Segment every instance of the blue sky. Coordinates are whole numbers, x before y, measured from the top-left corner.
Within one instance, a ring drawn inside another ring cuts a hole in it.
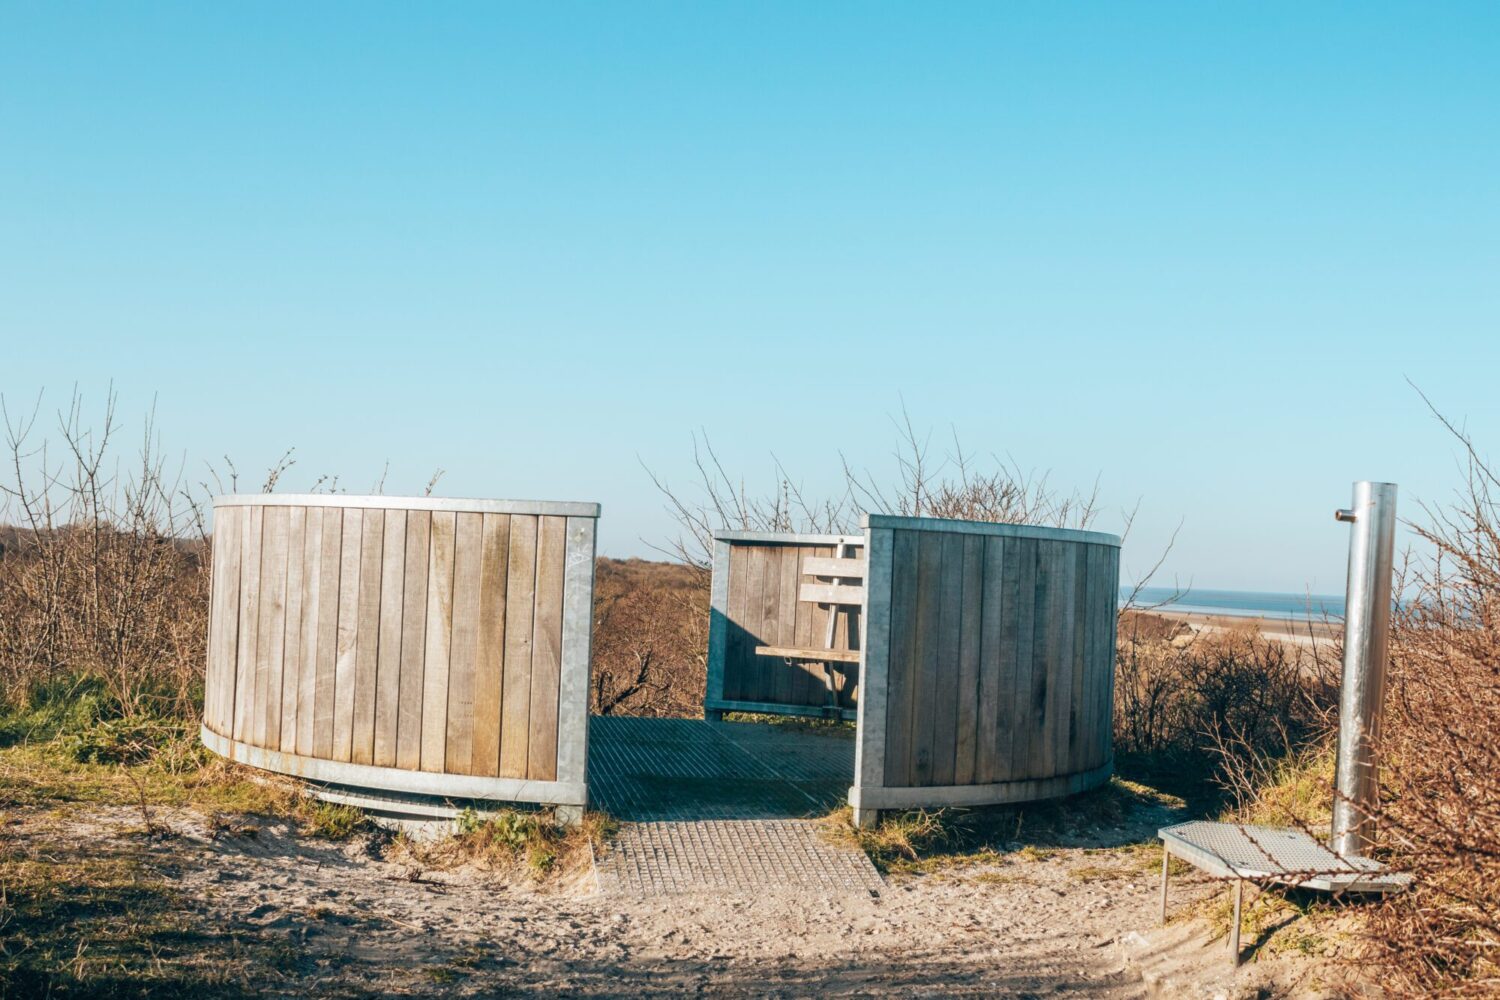
[[[196,470],[226,454],[253,470],[295,445],[294,488],[325,470],[366,489],[389,461],[387,492],[417,492],[439,466],[446,495],[600,500],[604,552],[645,555],[673,529],[640,463],[687,484],[693,430],[702,429],[752,488],[774,485],[773,453],[815,494],[838,486],[839,455],[883,475],[902,402],[941,448],[954,429],[975,453],[998,452],[1064,486],[1101,483],[1107,530],[1139,499],[1143,509],[1126,549],[1126,573],[1149,566],[1180,519],[1184,526],[1166,573],[1210,587],[1341,591],[1347,533],[1329,517],[1359,477],[1401,482],[1408,516],[1457,484],[1456,450],[1405,380],[1413,380],[1485,445],[1500,443],[1500,61],[1494,58],[1500,11],[1494,4],[455,4],[53,5],[0,3],[0,389],[14,408],[45,386],[55,408],[76,385],[97,403],[112,379],[127,415],[156,404],[163,442]]]

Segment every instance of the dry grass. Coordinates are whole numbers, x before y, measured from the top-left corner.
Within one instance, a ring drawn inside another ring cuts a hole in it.
[[[485,814],[466,809],[458,818],[454,835],[424,842],[398,836],[386,857],[394,861],[407,861],[422,868],[447,869],[468,865],[507,877],[523,873],[533,882],[565,882],[589,869],[593,852],[602,851],[618,825],[604,813],[586,812],[582,822],[571,826],[558,823],[552,811],[507,809]]]

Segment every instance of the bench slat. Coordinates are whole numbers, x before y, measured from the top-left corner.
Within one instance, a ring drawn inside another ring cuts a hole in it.
[[[859,663],[860,651],[768,646],[757,646],[755,650],[756,655],[814,662],[830,662]]]
[[[865,588],[860,586],[825,584],[801,584],[798,600],[823,604],[852,605],[863,605],[865,598]]]
[[[848,558],[816,557],[811,556],[803,558],[802,573],[809,576],[842,578],[848,580],[856,579],[863,580],[867,565],[865,559]]]

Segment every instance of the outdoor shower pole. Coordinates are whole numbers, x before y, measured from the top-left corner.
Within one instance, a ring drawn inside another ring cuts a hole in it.
[[[1397,485],[1363,481],[1354,484],[1352,509],[1336,511],[1335,519],[1353,524],[1349,551],[1342,678],[1331,842],[1331,850],[1343,857],[1362,856],[1374,839],[1374,815],[1379,799],[1374,743],[1379,733],[1387,669]]]

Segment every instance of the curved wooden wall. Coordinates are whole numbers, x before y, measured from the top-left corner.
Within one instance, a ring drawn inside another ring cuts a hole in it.
[[[850,801],[862,821],[881,809],[976,805],[1054,797],[1095,786],[1108,779],[1112,765],[1112,711],[1120,540],[1115,536],[1094,532],[944,520],[871,515],[866,518],[869,567],[856,773]]]
[[[589,651],[597,505],[328,495],[265,495],[216,498],[211,610],[203,733],[210,748],[246,763],[326,782],[403,793],[584,805]]]

